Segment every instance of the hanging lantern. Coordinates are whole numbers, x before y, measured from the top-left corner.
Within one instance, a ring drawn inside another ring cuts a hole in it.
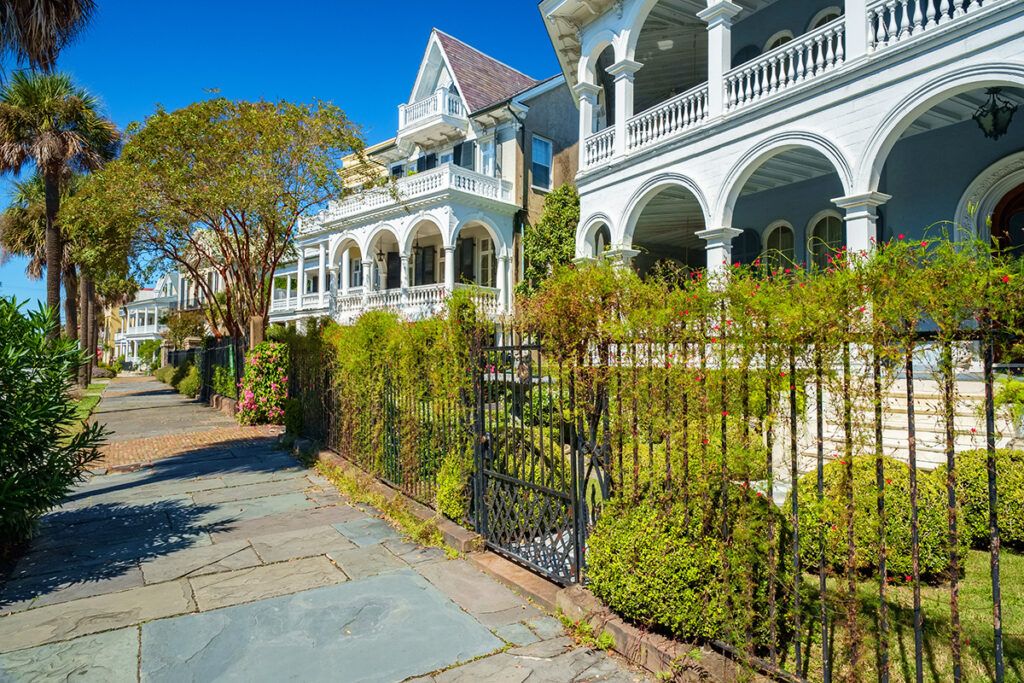
[[[1006,134],[1015,113],[1018,108],[1017,104],[1001,95],[1003,88],[989,88],[987,91],[988,101],[979,107],[973,116],[986,137],[996,140]]]

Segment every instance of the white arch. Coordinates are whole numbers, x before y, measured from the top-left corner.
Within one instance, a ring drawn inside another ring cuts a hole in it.
[[[596,64],[602,54],[607,47],[612,46],[615,56],[615,61],[620,61],[621,43],[619,35],[610,29],[604,29],[585,39],[581,49],[581,56],[578,68],[578,82],[596,84]]]
[[[831,208],[817,212],[809,221],[805,229],[805,237],[806,261],[809,268],[813,260],[813,249],[815,242],[815,237],[814,230],[820,222],[826,218],[836,218],[842,225],[842,229],[845,230],[845,221],[843,216],[838,210]],[[794,238],[794,247],[796,243]]]
[[[440,235],[443,247],[449,246],[448,235],[448,231],[442,226],[446,223],[431,213],[423,213],[415,216],[407,223],[404,237],[400,242],[402,253],[407,255],[411,253],[412,247],[419,229],[426,224],[432,225],[436,228]]]
[[[660,0],[636,0],[624,13],[623,22],[624,28],[623,33],[624,51],[623,58],[632,60],[635,56],[636,49],[642,29],[650,13]]]
[[[958,203],[955,218],[955,230],[970,230],[977,237],[986,241],[991,237],[989,221],[999,203],[1007,193],[1024,183],[1024,151],[1008,155],[988,167],[972,181]]]
[[[497,257],[508,257],[508,246],[501,232],[491,219],[481,213],[477,213],[459,222],[452,231],[448,244],[452,245],[456,244],[459,233],[465,228],[474,225],[480,225],[486,229],[496,246],[495,253]]]
[[[700,207],[706,228],[709,227],[709,215],[708,204],[704,194],[696,182],[687,176],[676,173],[664,173],[651,178],[642,185],[631,197],[619,225],[620,231],[611,233],[616,244],[624,246],[631,245],[637,222],[644,209],[650,201],[664,190],[671,187],[681,187],[687,190],[696,200]],[[609,225],[610,231],[613,225]]]
[[[613,223],[605,212],[599,212],[592,215],[585,221],[581,221],[578,227],[576,237],[576,257],[583,258],[593,255],[593,240],[599,227],[602,225],[606,226],[610,236],[614,239],[615,231]]]
[[[930,78],[928,83],[918,88],[894,106],[869,139],[855,177],[855,190],[848,194],[877,191],[882,170],[888,157],[896,143],[909,126],[923,114],[938,103],[967,91],[991,87],[1013,87],[1024,88],[1024,64],[1002,63],[989,63],[962,67],[944,75]]]
[[[344,233],[334,237],[330,246],[329,245],[328,259],[327,263],[329,268],[334,268],[338,266],[338,260],[344,249],[353,246],[360,249],[360,254],[364,253],[361,248],[358,239],[350,233]]]
[[[369,232],[360,248],[361,253],[364,259],[371,258],[372,247],[377,239],[382,233],[387,232],[391,234],[400,246],[402,243],[398,231],[388,223],[376,225],[373,230]]]
[[[794,40],[794,35],[792,31],[788,29],[784,29],[775,33],[765,41],[762,51],[762,53],[767,52],[772,49],[774,49],[773,44],[778,40],[786,37],[790,41]]]
[[[773,157],[793,149],[808,148],[818,152],[829,160],[839,176],[846,196],[852,194],[852,176],[851,167],[842,151],[832,142],[819,134],[802,131],[793,131],[777,134],[759,143],[741,157],[728,174],[719,196],[714,215],[716,227],[731,227],[735,205],[743,188],[752,175],[767,161]]]

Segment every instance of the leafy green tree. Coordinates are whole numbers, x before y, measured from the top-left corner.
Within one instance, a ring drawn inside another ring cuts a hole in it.
[[[572,184],[565,184],[552,191],[545,199],[543,213],[536,225],[527,225],[523,242],[525,266],[524,277],[520,285],[520,292],[525,293],[533,292],[557,267],[570,264],[575,256],[575,236],[580,217],[580,201],[577,189]]]
[[[29,535],[38,516],[57,505],[90,464],[100,457],[98,448],[106,434],[98,424],[82,426],[76,416],[76,407],[69,394],[71,379],[85,359],[73,340],[54,337],[53,330],[60,325],[52,308],[25,313],[13,299],[0,299],[0,409],[0,517],[0,544],[17,542]]]
[[[160,108],[141,125],[131,127],[121,158],[103,171],[107,209],[135,222],[138,257],[150,267],[181,270],[198,286],[212,309],[210,326],[236,336],[251,330],[251,343],[258,343],[264,331],[270,302],[272,276],[283,257],[290,252],[300,219],[324,208],[329,200],[338,202],[372,179],[342,173],[342,158],[351,154],[361,157],[364,145],[359,132],[338,108],[327,103],[235,102],[216,97],[170,113]],[[213,270],[227,289],[224,298],[217,298],[206,277]]]
[[[202,337],[206,329],[205,318],[202,312],[197,310],[186,310],[182,311],[173,311],[169,313],[165,321],[166,329],[163,336],[173,344],[175,348],[182,348],[185,340],[191,337]]]
[[[64,244],[57,221],[60,204],[62,186],[69,182],[73,173],[95,170],[115,155],[120,137],[115,125],[100,114],[98,101],[84,90],[76,86],[67,75],[16,72],[0,91],[0,172],[18,175],[26,164],[31,164],[43,180],[45,209],[45,245],[47,305],[56,310],[59,306]]]
[[[95,9],[95,2],[91,0],[3,0],[0,4],[0,50],[11,56],[19,63],[26,63],[33,68],[50,71],[55,65],[59,52],[81,33]]]

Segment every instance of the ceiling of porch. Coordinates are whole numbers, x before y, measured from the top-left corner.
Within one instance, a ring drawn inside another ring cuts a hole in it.
[[[643,210],[637,222],[633,237],[633,244],[653,248],[704,248],[704,242],[694,234],[705,228],[703,213],[697,201],[689,191],[681,187],[671,187],[665,189],[649,201]]]

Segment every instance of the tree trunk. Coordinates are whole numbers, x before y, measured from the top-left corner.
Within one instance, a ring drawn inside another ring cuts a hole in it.
[[[95,283],[90,277],[89,282],[89,325],[87,326],[89,343],[88,345],[89,353],[89,362],[87,366],[87,380],[90,385],[93,379],[93,369],[97,361],[97,357],[96,350],[99,345],[98,330],[98,306],[96,298],[96,290]]]
[[[265,317],[261,316],[251,316],[249,323],[249,347],[250,349],[263,342],[265,337],[266,321]]]
[[[44,175],[46,216],[45,235],[46,283],[47,305],[53,312],[55,316],[59,316],[61,297],[61,281],[63,266],[62,260],[63,254],[63,242],[59,228],[56,222],[60,199],[59,194],[59,178],[54,174]],[[59,326],[55,326],[50,335],[56,338],[59,334]]]
[[[89,289],[89,277],[84,272],[80,274],[79,281],[78,307],[79,311],[79,345],[84,355],[88,353],[91,334],[90,330],[89,307],[90,302]],[[91,358],[79,367],[78,380],[80,386],[87,387],[89,383],[89,370],[91,366]]]
[[[75,273],[73,266],[69,266],[63,274],[63,282],[65,293],[65,328],[66,334],[70,339],[78,340],[78,327],[79,323],[78,306],[78,278]]]

